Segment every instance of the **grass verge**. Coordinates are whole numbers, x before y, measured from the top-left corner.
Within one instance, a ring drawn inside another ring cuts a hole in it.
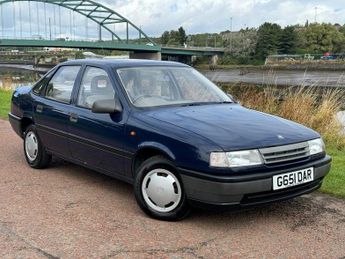
[[[12,94],[12,91],[1,90],[0,88],[0,118],[5,119],[9,118],[8,117],[8,113],[10,110],[10,102]]]
[[[340,150],[332,146],[328,146],[327,149],[327,153],[331,155],[333,160],[332,163],[331,171],[326,177],[320,190],[325,193],[331,194],[338,197],[343,198],[345,198],[345,150]]]

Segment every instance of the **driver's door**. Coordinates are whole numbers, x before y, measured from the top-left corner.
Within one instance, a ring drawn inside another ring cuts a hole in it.
[[[70,139],[69,143],[72,157],[85,165],[105,171],[110,174],[124,174],[123,169],[123,159],[129,159],[128,154],[123,150],[124,130],[124,124],[121,113],[115,114],[96,114],[91,111],[92,105],[95,101],[112,98],[116,95],[115,91],[108,74],[104,69],[97,67],[87,66],[84,71],[75,103],[71,108],[71,112],[69,122],[69,135]]]

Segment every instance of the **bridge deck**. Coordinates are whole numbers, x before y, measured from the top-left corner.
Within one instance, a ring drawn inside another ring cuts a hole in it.
[[[54,40],[32,39],[0,39],[0,46],[12,47],[49,47],[70,48],[93,49],[100,49],[119,50],[141,52],[160,52],[167,55],[180,55],[191,56],[195,55],[200,56],[220,55],[224,54],[224,49],[218,48],[200,48],[192,47],[184,48],[165,46],[161,47],[160,45],[146,44],[125,43],[116,41],[72,41]]]

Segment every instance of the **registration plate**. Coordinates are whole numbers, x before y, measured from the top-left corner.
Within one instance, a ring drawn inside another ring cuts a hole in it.
[[[273,176],[273,190],[277,190],[286,188],[302,184],[313,181],[314,179],[314,169],[315,168],[311,167],[309,168],[303,169],[296,171],[282,174],[276,175]]]

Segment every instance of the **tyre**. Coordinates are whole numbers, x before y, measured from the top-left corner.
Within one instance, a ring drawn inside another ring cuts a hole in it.
[[[187,216],[190,210],[183,187],[182,182],[173,164],[165,158],[161,156],[155,156],[143,162],[136,172],[134,187],[135,196],[138,203],[142,210],[148,215],[154,218],[162,220],[173,221],[180,220]]]
[[[26,160],[28,163],[32,168],[41,169],[47,167],[51,160],[51,155],[48,154],[45,149],[37,133],[36,129],[34,125],[29,125],[25,131],[24,136],[24,152]]]

